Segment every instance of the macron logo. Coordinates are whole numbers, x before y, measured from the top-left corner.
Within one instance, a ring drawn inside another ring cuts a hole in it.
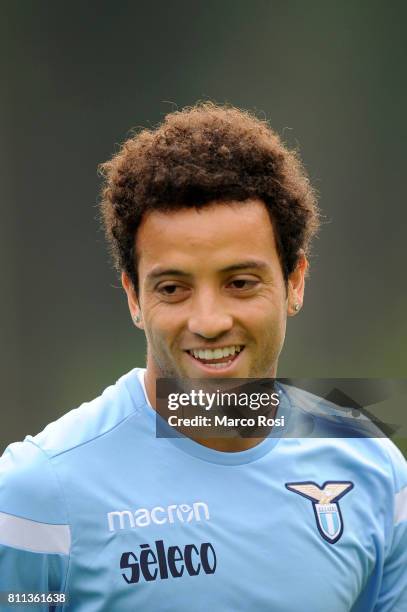
[[[173,504],[166,507],[158,506],[151,509],[141,508],[134,512],[129,510],[115,511],[109,512],[107,516],[109,531],[113,531],[147,527],[152,523],[158,525],[169,523],[174,524],[175,522],[188,523],[193,521],[210,520],[208,505],[204,502],[196,502],[191,505],[185,504],[177,505]]]

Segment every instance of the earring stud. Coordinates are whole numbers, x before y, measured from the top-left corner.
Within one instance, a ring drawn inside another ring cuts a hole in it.
[[[294,311],[297,312],[300,310],[300,305],[297,303],[295,303],[294,306]]]
[[[134,323],[136,323],[136,324],[140,323],[141,319],[140,315],[135,315],[134,318]]]

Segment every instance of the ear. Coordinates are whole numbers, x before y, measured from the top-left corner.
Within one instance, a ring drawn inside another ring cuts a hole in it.
[[[301,250],[295,270],[290,275],[288,279],[287,312],[288,316],[295,316],[301,308],[303,304],[305,279],[306,274],[308,267],[308,261],[303,251]]]
[[[135,291],[133,284],[128,275],[124,272],[122,272],[121,277],[122,286],[126,293],[128,302],[129,310],[134,324],[140,329],[144,328],[140,306],[138,297]]]

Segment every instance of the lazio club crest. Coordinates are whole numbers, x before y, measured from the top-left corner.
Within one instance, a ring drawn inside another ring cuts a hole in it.
[[[311,482],[285,483],[286,488],[312,501],[312,504],[318,529],[323,538],[327,541],[332,544],[339,540],[343,532],[343,521],[338,501],[351,490],[354,486],[352,482],[333,481],[326,481],[321,488],[315,483]]]

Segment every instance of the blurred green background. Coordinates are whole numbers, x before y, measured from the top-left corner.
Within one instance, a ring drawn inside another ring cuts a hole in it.
[[[405,34],[407,6],[403,1],[300,1],[248,0],[79,2],[12,0],[0,3],[1,52],[4,92],[1,100],[2,138],[1,256],[3,270],[1,288],[1,364],[2,390],[0,452],[10,442],[37,432],[66,411],[92,398],[128,369],[144,363],[144,341],[130,321],[124,297],[109,261],[96,216],[99,185],[96,166],[111,156],[133,127],[155,125],[170,110],[208,98],[253,110],[266,117],[290,146],[299,147],[314,185],[318,188],[325,223],[315,247],[302,315],[290,321],[279,374],[288,377],[407,377],[407,297],[405,264],[407,208],[405,195],[407,82],[406,77],[407,40]]]

